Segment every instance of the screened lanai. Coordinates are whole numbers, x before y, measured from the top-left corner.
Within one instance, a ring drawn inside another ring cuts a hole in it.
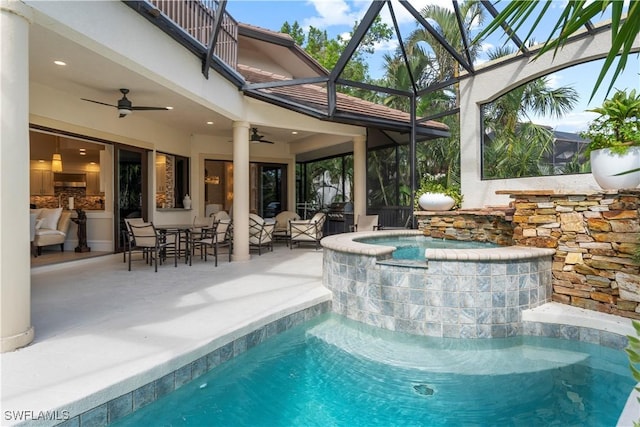
[[[564,8],[552,2],[534,2],[528,10],[511,10],[513,4],[504,1],[446,2],[421,7],[410,1],[372,1],[355,27],[341,55],[332,68],[311,76],[284,76],[262,74],[246,69],[234,70],[234,64],[225,59],[220,41],[226,27],[224,19],[218,19],[207,40],[209,49],[204,55],[203,71],[206,75],[211,67],[235,82],[247,96],[321,119],[367,127],[367,212],[392,211],[387,226],[400,226],[411,210],[417,187],[425,174],[443,176],[448,185],[462,185],[467,192],[481,180],[494,180],[488,186],[491,190],[478,192],[479,197],[492,196],[493,190],[512,185],[499,180],[510,177],[490,169],[497,153],[491,152],[492,128],[485,123],[460,113],[474,103],[483,102],[483,115],[493,107],[489,104],[510,89],[544,75],[545,71],[533,64],[544,64],[548,72],[578,63],[605,57],[610,52],[599,45],[611,29],[611,23],[595,23],[611,19],[611,9],[597,14],[589,10],[594,7],[572,4]],[[577,165],[584,162],[583,142],[577,134],[553,130],[548,137],[553,147],[545,151],[544,175],[568,174],[589,171]],[[389,23],[389,39],[398,47],[389,57],[386,78],[375,81],[371,79],[355,80],[349,68],[358,55],[371,49],[381,22]],[[569,44],[593,45],[576,57],[554,61],[537,60],[545,42],[561,34],[563,19],[571,31],[566,40]],[[344,146],[304,153],[298,156],[299,172],[323,161],[349,165],[352,147]],[[395,116],[388,110],[370,111],[353,103],[353,98],[344,99],[345,93],[405,112],[407,116]],[[484,79],[499,87],[481,100],[473,99],[468,89]],[[302,174],[297,192],[298,202],[309,202],[315,196],[306,192],[307,182],[318,179]],[[463,153],[457,155],[449,153],[450,164],[436,165],[427,158],[437,150]],[[350,195],[345,183],[354,182],[348,171],[340,175],[338,186],[343,200]],[[256,38],[273,38],[272,34],[240,25],[240,32],[256,32]],[[399,24],[399,15],[411,15],[415,25],[409,30]],[[228,3],[221,1],[207,4],[222,17]],[[488,44],[498,47],[499,54],[488,58],[482,54]],[[467,207],[482,206],[481,198],[467,198]],[[568,12],[576,13],[581,20],[577,27],[570,16],[561,17]],[[519,73],[508,72],[509,78],[500,78],[508,67],[515,67]],[[473,168],[460,166],[471,161],[479,165]],[[376,158],[385,158],[384,164],[372,165]],[[467,179],[460,169],[473,170]],[[519,177],[530,178],[535,175],[525,171]],[[387,185],[388,189],[376,190],[371,198],[372,189]],[[420,144],[431,147],[417,151]],[[614,10],[614,16],[628,12]],[[536,68],[529,75],[521,71]],[[489,33],[482,33],[484,28],[493,28]],[[485,143],[481,152],[476,148]]]

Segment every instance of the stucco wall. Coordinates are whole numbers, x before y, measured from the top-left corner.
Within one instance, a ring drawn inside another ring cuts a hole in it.
[[[481,180],[481,122],[480,109],[482,104],[489,102],[512,89],[533,79],[550,73],[556,70],[602,57],[607,53],[610,47],[610,33],[601,33],[596,35],[586,37],[568,44],[553,58],[553,52],[544,55],[534,61],[530,58],[523,58],[500,67],[493,68],[487,72],[481,72],[482,68],[490,66],[494,63],[488,63],[481,67],[476,76],[463,80],[460,84],[460,106],[461,178],[462,191],[464,195],[463,208],[478,208],[491,205],[505,205],[510,201],[506,194],[496,194],[496,190],[518,190],[550,188],[560,191],[567,190],[581,192],[597,191],[599,187],[590,174],[509,179]],[[640,41],[636,41],[636,46],[640,46]]]

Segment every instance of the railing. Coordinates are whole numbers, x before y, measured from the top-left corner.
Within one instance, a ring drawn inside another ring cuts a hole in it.
[[[209,43],[215,19],[215,14],[219,7],[219,2],[215,0],[181,1],[171,0],[146,0],[157,8],[176,24],[206,47]],[[217,56],[231,67],[237,69],[238,23],[230,15],[225,12],[223,18],[214,52]]]
[[[367,213],[371,215],[379,214],[379,222],[382,227],[407,228],[407,223],[411,216],[412,208],[401,206],[387,206],[385,207],[371,207],[367,208]]]

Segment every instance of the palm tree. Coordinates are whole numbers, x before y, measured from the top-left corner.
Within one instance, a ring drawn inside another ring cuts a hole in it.
[[[422,43],[426,44],[433,55],[435,62],[434,69],[428,71],[437,73],[432,81],[442,81],[458,75],[458,63],[435,37],[423,27],[411,33],[407,40],[407,51],[409,56],[413,56],[416,49],[421,49]],[[435,4],[431,4],[424,7],[421,11],[422,16],[429,21],[456,51],[462,54],[464,49],[463,36],[458,25],[455,12]],[[463,18],[463,31],[468,39],[471,34],[473,28],[483,24],[484,14],[479,2],[473,0],[460,3],[460,13]],[[480,44],[469,45],[469,54],[473,61],[477,56],[481,48]]]
[[[442,119],[449,127],[452,136],[418,144],[417,148],[419,175],[443,176],[442,184],[449,188],[459,184],[460,165],[459,114]],[[425,6],[420,12],[458,53],[463,54],[465,47],[463,36],[469,39],[474,29],[484,21],[484,14],[479,2],[474,0],[460,3],[460,14],[463,18],[461,32],[455,12],[449,9],[434,4]],[[411,54],[425,54],[431,51],[431,59],[427,68],[415,73],[420,76],[419,81],[427,84],[443,81],[459,75],[459,64],[432,34],[422,28],[413,32],[407,39],[407,51]],[[458,84],[448,88],[430,93],[420,99],[417,109],[419,115],[450,110],[458,106]],[[472,61],[476,60],[481,48],[479,44],[469,46],[468,54]]]
[[[625,8],[627,3],[619,0],[572,0],[565,3],[564,7],[542,49],[537,53],[537,57],[551,50],[559,50],[576,33],[581,30],[589,21],[599,18],[606,10],[611,9],[611,47],[600,73],[595,83],[590,99],[594,96],[614,62],[617,63],[607,91],[607,97],[613,86],[618,76],[624,69],[635,40],[640,32],[640,1],[636,0],[629,1],[625,19]],[[555,13],[552,6],[553,0],[545,1],[509,1],[504,8],[475,39],[474,43],[499,29],[505,24],[516,32],[526,22],[528,17],[535,17],[534,21],[525,42],[538,26],[545,21],[545,16]]]
[[[483,106],[483,112],[485,131],[485,143],[483,149],[483,177],[488,178],[508,178],[549,174],[540,163],[541,159],[552,150],[554,136],[551,129],[533,123],[530,118],[531,113],[541,116],[561,117],[572,110],[579,98],[575,89],[568,87],[551,88],[549,78],[545,76],[534,80],[510,91],[491,103]],[[514,52],[507,48],[501,48],[489,53],[489,58],[493,60]]]

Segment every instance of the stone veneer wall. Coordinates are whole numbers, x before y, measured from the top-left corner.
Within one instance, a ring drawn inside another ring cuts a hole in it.
[[[512,208],[497,208],[495,209],[463,210],[440,212],[415,212],[414,214],[418,219],[418,228],[424,231],[425,235],[433,238],[472,241],[489,242],[501,245],[512,245],[513,227],[511,221]]]
[[[640,206],[640,189],[632,189],[588,194],[570,194],[551,191],[505,191],[500,193],[510,195],[513,200],[509,209],[448,212],[416,212],[420,229],[427,235],[458,240],[502,241],[508,243],[510,232],[513,244],[556,249],[552,267],[553,281],[553,300],[561,303],[640,320],[640,286],[639,263],[632,258],[640,238],[640,224],[638,210]],[[493,225],[497,230],[491,231]]]

